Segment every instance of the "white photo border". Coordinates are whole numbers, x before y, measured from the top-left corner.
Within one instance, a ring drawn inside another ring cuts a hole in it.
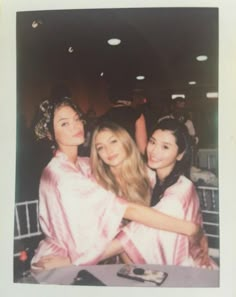
[[[50,296],[55,295],[63,297],[65,293],[77,296],[82,293],[87,296],[111,294],[117,296],[130,293],[140,296],[146,295],[153,296],[161,292],[161,296],[169,296],[174,293],[183,296],[200,296],[233,296],[233,263],[235,259],[233,252],[234,243],[232,226],[234,194],[233,182],[236,146],[236,135],[233,131],[235,126],[233,115],[235,105],[235,86],[236,68],[235,11],[235,1],[173,1],[152,1],[148,0],[144,1],[113,1],[109,0],[97,1],[79,1],[67,0],[62,2],[51,0],[32,1],[22,0],[1,0],[0,5],[0,16],[1,76],[1,107],[0,112],[1,132],[1,183],[0,214],[1,222],[0,227],[1,253],[0,292],[1,296],[32,296]],[[63,9],[98,8],[122,8],[125,7],[219,7],[219,13],[219,93],[219,138],[220,198],[220,235],[221,241],[220,288],[209,289],[195,289],[180,288],[174,291],[170,289],[163,289],[157,293],[157,289],[147,288],[114,288],[110,287],[100,288],[63,287],[50,285],[29,285],[13,284],[13,239],[15,191],[16,135],[16,16],[16,11]]]

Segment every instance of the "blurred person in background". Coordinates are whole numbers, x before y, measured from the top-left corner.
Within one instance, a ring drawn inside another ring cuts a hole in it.
[[[140,152],[144,154],[147,142],[147,132],[146,123],[144,115],[141,110],[132,107],[133,96],[132,91],[128,88],[120,86],[110,88],[109,97],[110,101],[113,103],[110,109],[105,113],[101,119],[102,121],[105,120],[114,122],[123,127],[128,131],[131,136],[135,141]]]

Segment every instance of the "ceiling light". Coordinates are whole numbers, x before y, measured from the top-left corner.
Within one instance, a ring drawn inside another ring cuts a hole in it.
[[[177,98],[178,97],[184,98],[185,100],[185,95],[183,94],[172,94],[171,97],[173,100]]]
[[[140,75],[135,78],[138,80],[144,80],[145,78],[145,76],[141,75]]]
[[[40,24],[41,26],[43,22],[40,20],[34,20],[32,23],[32,28],[36,29]]]
[[[68,49],[69,54],[70,53],[73,53],[74,51],[73,47],[70,46]]]
[[[104,72],[101,72],[100,75],[100,77],[103,77],[104,76]]]
[[[191,85],[195,85],[196,83],[196,81],[189,81],[188,84]]]
[[[32,25],[33,28],[37,28],[38,26],[38,22],[37,21],[33,21],[32,24]]]
[[[206,97],[209,98],[218,98],[218,93],[216,92],[208,92],[207,94],[206,92]]]
[[[195,58],[199,61],[205,61],[209,58],[205,55],[200,55]]]
[[[109,45],[114,46],[119,45],[121,42],[121,40],[117,38],[112,38],[107,41]]]

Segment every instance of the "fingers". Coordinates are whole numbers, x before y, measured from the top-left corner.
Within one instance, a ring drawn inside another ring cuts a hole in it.
[[[208,268],[211,269],[211,263],[210,259],[208,255],[208,249],[207,251],[201,250],[199,254],[197,256],[199,260],[200,266],[204,268]]]
[[[199,226],[198,232],[194,235],[190,237],[189,238],[191,244],[194,245],[199,245],[201,241],[204,236],[204,233],[202,228],[200,227]]]
[[[33,266],[38,268],[45,269],[45,263],[43,261],[39,260],[39,261],[33,264]]]
[[[56,257],[53,255],[45,255],[47,256],[43,256],[39,259],[42,260],[46,261],[54,258]]]
[[[38,267],[39,268],[47,270],[48,269],[53,268],[53,266],[55,266],[54,262],[54,257],[50,255],[49,256],[45,256],[41,257],[39,261],[35,263],[34,262],[34,266]]]
[[[61,256],[48,255],[46,256],[41,257],[39,261],[35,263],[34,264],[35,267],[40,268],[46,270],[47,270],[59,267],[66,266],[70,265],[71,263],[69,258]]]
[[[48,260],[43,260],[41,261],[40,261],[34,264],[34,266],[35,266],[42,269],[47,270],[54,268],[55,266],[53,262]]]

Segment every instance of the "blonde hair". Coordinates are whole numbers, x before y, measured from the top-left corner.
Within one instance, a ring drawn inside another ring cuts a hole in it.
[[[91,167],[95,178],[100,185],[131,202],[138,203],[144,205],[150,205],[151,186],[147,171],[147,168],[135,143],[131,137],[125,129],[114,123],[110,122],[104,122],[97,126],[93,134],[91,145]],[[96,137],[99,133],[106,130],[111,131],[119,140],[122,144],[126,152],[127,157],[120,167],[119,183],[115,178],[108,165],[103,162],[99,156],[95,144]]]

